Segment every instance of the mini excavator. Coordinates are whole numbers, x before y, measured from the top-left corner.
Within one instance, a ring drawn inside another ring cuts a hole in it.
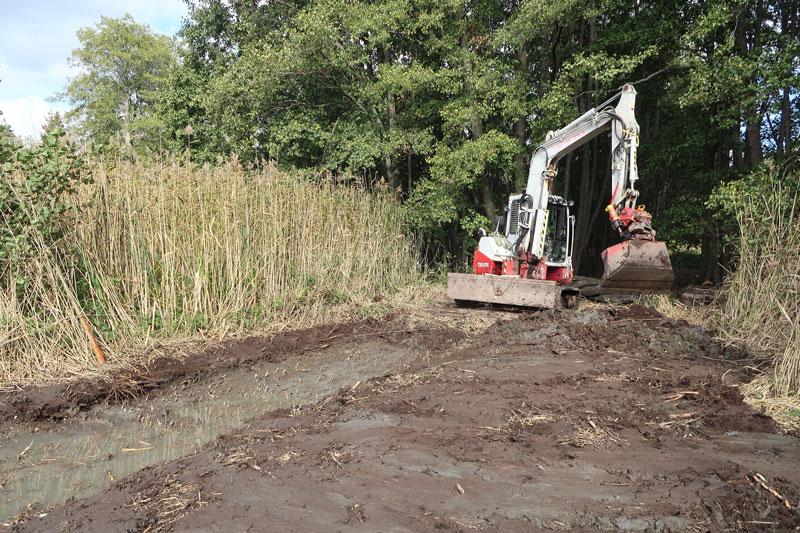
[[[636,92],[632,85],[626,83],[619,93],[599,106],[588,111],[562,129],[547,134],[545,141],[533,151],[525,193],[509,197],[506,217],[505,233],[483,234],[474,253],[472,274],[448,273],[447,295],[461,306],[479,302],[541,308],[574,307],[579,296],[600,296],[606,294],[654,294],[668,291],[675,279],[665,243],[656,240],[651,224],[652,218],[643,205],[637,205],[639,194],[635,187],[638,177],[636,156],[639,128],[634,115]],[[550,193],[560,159],[608,130],[611,134],[611,199],[606,209],[611,228],[623,241],[602,251],[604,273],[598,285],[580,287],[574,282],[572,258],[576,217],[570,214],[571,202]]]

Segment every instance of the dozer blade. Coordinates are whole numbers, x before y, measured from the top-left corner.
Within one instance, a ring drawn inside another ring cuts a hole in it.
[[[618,293],[639,294],[667,292],[673,284],[674,276],[665,242],[637,240],[628,240],[604,250],[601,255],[604,263],[604,273],[599,285],[592,291],[596,294],[609,293]]]
[[[473,302],[531,307],[546,309],[551,309],[559,306],[562,289],[555,281],[521,279],[517,276],[503,276],[448,273],[447,278],[447,296],[455,300],[457,305],[461,305]]]

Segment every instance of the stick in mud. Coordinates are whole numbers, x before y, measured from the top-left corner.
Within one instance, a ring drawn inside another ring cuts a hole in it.
[[[100,349],[98,344],[95,339],[92,333],[89,325],[87,320],[83,317],[80,319],[84,329],[89,337],[93,350],[95,353],[99,364],[106,364],[106,359]]]
[[[752,480],[784,503],[788,510],[792,509],[790,502],[778,492],[767,485],[764,476],[758,473],[755,473],[751,475]]]

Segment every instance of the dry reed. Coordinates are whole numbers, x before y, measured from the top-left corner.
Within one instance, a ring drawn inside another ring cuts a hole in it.
[[[764,180],[761,186],[735,188],[726,203],[734,207],[739,229],[738,257],[736,268],[727,278],[718,296],[711,306],[687,306],[668,297],[655,297],[649,302],[666,316],[695,323],[715,332],[716,337],[728,344],[737,346],[759,358],[772,363],[755,379],[740,387],[746,401],[770,415],[785,428],[800,429],[800,302],[800,214],[797,195],[792,190],[792,184],[798,183],[797,168],[789,165],[779,177],[778,171],[770,166],[764,175],[755,177]]]
[[[741,199],[737,215],[740,232],[740,250],[737,268],[727,279],[724,298],[715,326],[726,341],[745,347],[749,352],[774,359],[773,392],[779,396],[796,394],[800,385],[800,215],[797,211],[797,197],[776,185],[772,190],[759,196],[751,195]]]
[[[30,281],[23,303],[13,289],[0,290],[0,382],[17,383],[61,378],[96,368],[97,361],[80,320],[83,315],[90,320],[101,347],[112,362],[123,363],[137,359],[159,339],[227,333],[278,324],[291,327],[348,317],[357,309],[364,310],[376,295],[391,296],[421,278],[412,240],[402,232],[399,204],[390,192],[334,182],[331,177],[288,175],[269,165],[248,171],[235,162],[197,169],[174,158],[158,164],[94,161],[95,183],[81,187],[74,202],[85,206],[57,247],[36,241],[37,256],[23,268]]]

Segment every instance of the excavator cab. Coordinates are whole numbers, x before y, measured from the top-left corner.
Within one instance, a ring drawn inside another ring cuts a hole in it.
[[[546,234],[543,251],[549,265],[560,266],[571,268],[572,244],[574,232],[574,216],[569,215],[569,203],[558,196],[550,196],[548,203],[548,216]]]
[[[548,215],[543,256],[548,259],[547,264],[551,265],[571,268],[571,262],[574,237],[575,217],[569,213],[574,202],[565,200],[558,196],[549,196],[548,201]],[[512,195],[506,208],[505,234],[509,242],[515,243],[521,235],[521,230],[519,222],[520,203],[523,195]]]

